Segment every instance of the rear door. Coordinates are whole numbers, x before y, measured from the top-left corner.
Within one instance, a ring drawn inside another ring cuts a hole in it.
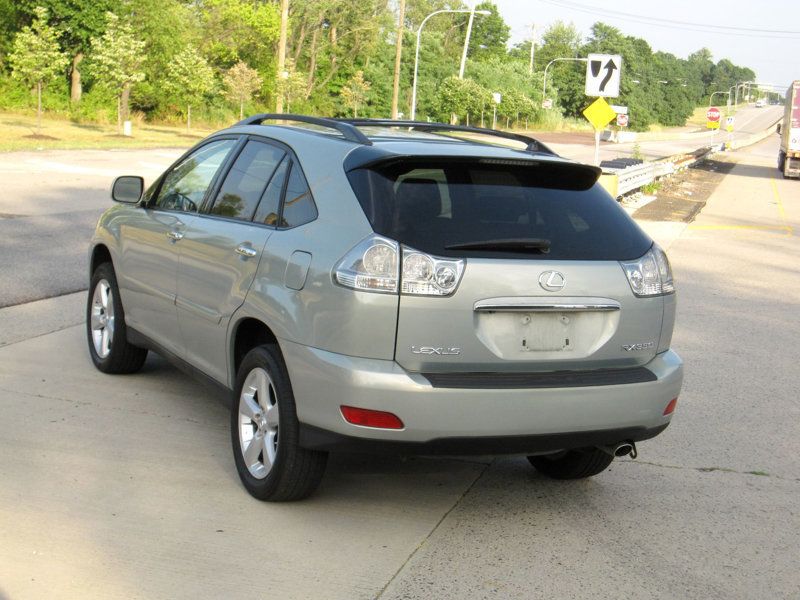
[[[235,159],[203,211],[186,229],[178,271],[177,298],[178,318],[188,361],[221,382],[227,381],[226,340],[227,325],[234,311],[242,304],[255,276],[266,243],[273,233],[285,178],[285,149],[262,140],[249,139]],[[254,221],[257,209],[266,216]]]
[[[405,244],[404,262],[415,249],[431,256],[465,259],[464,273],[456,291],[447,297],[401,293],[395,355],[397,362],[410,371],[435,372],[549,371],[628,367],[647,363],[655,354],[661,330],[663,298],[635,298],[619,261],[636,259],[646,253],[652,243],[610,196],[595,184],[596,175],[583,166],[542,160],[529,162],[473,159],[468,163],[430,159],[383,168],[381,175],[389,187],[382,192],[393,199],[392,215],[383,220],[384,234]]]

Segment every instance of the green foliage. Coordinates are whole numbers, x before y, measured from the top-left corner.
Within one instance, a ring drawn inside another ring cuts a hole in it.
[[[470,39],[469,54],[474,60],[482,60],[492,57],[506,57],[506,43],[510,36],[510,28],[501,17],[495,4],[489,0],[476,5],[476,10],[488,10],[492,14],[486,15],[475,15]]]
[[[257,71],[251,68],[244,62],[240,61],[228,70],[223,77],[223,82],[226,89],[226,93],[227,97],[238,104],[240,108],[240,119],[243,115],[243,110],[244,104],[252,98],[253,93],[257,91],[262,85],[262,80]]]
[[[217,67],[226,68],[243,61],[258,68],[265,69],[272,65],[270,53],[265,53],[263,48],[277,42],[279,34],[280,17],[278,4],[255,2],[251,0],[209,0],[203,3],[204,9],[201,13],[201,22],[204,33],[202,46],[211,63]]]
[[[342,87],[341,92],[342,99],[347,106],[352,109],[354,118],[358,118],[358,109],[367,102],[367,95],[371,87],[370,83],[364,79],[363,71],[358,70],[354,73],[345,86]]]
[[[142,81],[145,77],[142,67],[145,57],[144,51],[145,43],[135,37],[131,24],[122,20],[115,14],[111,12],[106,12],[106,28],[102,36],[91,39],[92,59],[91,67],[100,84],[105,86],[122,94],[123,88],[137,82]]]
[[[215,85],[214,71],[205,58],[192,46],[188,46],[174,58],[167,71],[167,78],[164,85],[165,90],[180,102],[183,106],[187,106],[187,126],[191,128],[191,104],[203,104],[203,97],[210,93]]]
[[[307,75],[301,72],[297,71],[293,60],[288,59],[285,65],[285,69],[278,81],[276,93],[282,94],[285,102],[286,112],[290,112],[292,103],[304,98],[307,90]]]
[[[43,7],[47,9],[50,16],[50,23],[61,32],[60,41],[64,50],[72,53],[89,50],[91,38],[101,36],[106,26],[106,12],[110,11],[115,3],[110,0],[16,0],[17,10],[23,18],[35,18],[36,7]]]
[[[119,100],[126,116],[128,96],[132,107],[152,119],[177,120],[185,111],[214,123],[234,120],[236,111],[273,105],[277,93],[283,96],[286,110],[319,114],[387,117],[390,112],[397,2],[386,0],[291,0],[285,74],[276,71],[280,3],[270,0],[0,0],[0,67],[21,74],[18,56],[13,66],[8,55],[17,36],[29,30],[38,5],[48,9],[49,25],[56,32],[56,45],[77,63],[85,52],[87,69],[82,81],[86,92],[83,106],[69,107],[65,60],[47,61],[49,90],[44,90],[42,103],[49,110],[62,110],[79,120],[107,120]],[[590,103],[584,94],[585,62],[559,61],[547,68],[547,96],[555,102],[552,110],[541,109],[544,68],[555,58],[584,58],[590,51],[623,55],[621,94],[613,103],[629,106],[631,130],[644,130],[655,124],[680,126],[698,105],[706,104],[711,93],[754,78],[754,73],[725,59],[715,62],[709,50],[702,48],[684,60],[663,52],[654,52],[646,41],[602,23],[596,23],[585,41],[574,25],[558,21],[545,30],[536,46],[533,73],[529,71],[530,41],[507,50],[510,29],[492,2],[484,0],[474,7],[491,13],[474,17],[465,80],[457,79],[468,19],[467,13],[439,13],[426,20],[420,38],[416,118],[476,123],[496,108],[502,125],[558,127],[585,121],[580,112]],[[468,7],[462,0],[415,0],[407,4],[400,76],[400,112],[409,117],[417,32],[424,19],[435,11]],[[0,106],[30,107],[30,80],[7,82],[0,71]],[[503,101],[494,107],[491,93],[501,93]],[[19,44],[28,54],[33,44]]]
[[[68,60],[59,47],[58,40],[60,33],[48,24],[48,14],[46,9],[39,7],[35,11],[35,18],[32,24],[23,28],[15,37],[9,61],[12,71],[12,76],[30,87],[44,85],[62,73],[66,67]]]
[[[471,78],[460,79],[454,75],[444,80],[438,91],[437,120],[448,122],[452,113],[462,120],[466,121],[481,113],[490,100],[490,92]]]

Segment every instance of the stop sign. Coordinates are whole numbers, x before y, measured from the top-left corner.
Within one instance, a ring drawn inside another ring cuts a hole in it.
[[[627,127],[629,119],[627,114],[618,114],[617,117],[616,122],[619,127]]]
[[[710,107],[707,111],[707,120],[711,122],[719,122],[721,115],[720,110],[716,107]]]

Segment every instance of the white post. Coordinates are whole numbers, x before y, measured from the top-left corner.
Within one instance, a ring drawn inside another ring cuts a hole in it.
[[[415,52],[414,69],[412,87],[411,120],[415,120],[416,114],[417,79],[418,79],[419,53],[421,38],[421,33],[426,21],[435,15],[443,13],[470,13],[472,18],[472,14],[479,14],[483,15],[490,14],[489,11],[476,11],[474,8],[470,10],[456,10],[446,9],[435,11],[425,17],[418,28]],[[461,71],[463,76],[463,65]]]
[[[474,5],[470,12],[465,39],[460,65],[459,74],[458,78],[463,80],[464,74],[466,61],[469,43],[475,14],[475,10]]]
[[[535,22],[532,26],[531,51],[530,49],[529,75],[533,75],[535,44],[536,26]]]
[[[600,161],[599,155],[600,139],[600,130],[596,128],[595,133],[595,149],[594,164],[599,167]]]
[[[547,75],[547,71],[552,64],[556,62],[563,61],[567,61],[588,62],[588,58],[555,58],[549,62],[546,66],[544,71],[543,86],[543,90],[542,101],[546,100],[546,91]]]

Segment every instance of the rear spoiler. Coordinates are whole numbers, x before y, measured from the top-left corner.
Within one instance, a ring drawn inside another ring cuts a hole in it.
[[[350,172],[357,169],[390,170],[395,166],[404,169],[416,164],[422,167],[434,165],[450,165],[456,163],[461,163],[518,167],[537,170],[536,187],[577,191],[589,190],[598,180],[603,170],[596,166],[565,160],[533,156],[508,158],[479,156],[427,155],[413,155],[397,154],[374,146],[368,147],[361,146],[349,153],[344,162],[345,171]]]

